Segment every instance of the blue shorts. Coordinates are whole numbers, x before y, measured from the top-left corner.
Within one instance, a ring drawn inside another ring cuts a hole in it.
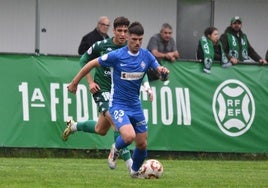
[[[126,108],[126,106],[115,105],[117,106],[110,107],[109,111],[113,120],[116,126],[116,129],[119,130],[120,128],[121,127],[127,124],[132,124],[133,127],[136,133],[142,133],[147,132],[147,123],[144,115],[143,110],[141,107],[131,108]]]

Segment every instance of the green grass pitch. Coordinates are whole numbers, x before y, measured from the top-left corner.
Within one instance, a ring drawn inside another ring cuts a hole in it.
[[[133,187],[137,188],[142,187],[164,188],[191,187],[249,187],[254,187],[259,188],[264,187],[268,187],[268,161],[253,161],[199,160],[170,160],[158,159],[164,165],[164,171],[163,176],[159,179],[132,179],[129,175],[125,163],[119,159],[116,170],[109,170],[106,159],[87,159],[65,158],[0,158],[0,187],[21,188],[37,187],[54,188],[82,187],[93,188],[99,188],[113,187],[117,188],[124,187]]]

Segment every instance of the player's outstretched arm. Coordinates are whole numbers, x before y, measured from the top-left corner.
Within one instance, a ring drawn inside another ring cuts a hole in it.
[[[98,90],[99,92],[100,88],[98,84],[94,82],[94,81],[90,73],[86,75],[86,77],[89,87],[90,92],[93,94],[95,94]],[[81,56],[80,61],[80,65],[82,69],[89,61],[94,59],[93,56],[94,55],[89,55],[87,51]],[[93,48],[92,46],[91,49]]]
[[[70,92],[75,94],[77,90],[77,87],[81,79],[87,75],[94,67],[100,66],[99,61],[98,63],[98,58],[95,58],[95,59],[87,63],[77,74],[72,81],[67,87]]]
[[[89,72],[86,76],[87,81],[89,85],[89,89],[92,94],[94,94],[100,90],[100,86],[96,83],[94,81],[90,73]]]

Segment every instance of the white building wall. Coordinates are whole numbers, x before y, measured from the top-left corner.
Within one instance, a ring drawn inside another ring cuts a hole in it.
[[[150,0],[92,0],[78,0],[74,1],[60,0],[42,0],[40,3],[40,23],[41,28],[46,28],[47,32],[40,34],[40,50],[42,53],[55,54],[72,54],[77,55],[77,50],[82,36],[89,32],[96,26],[99,16],[104,15],[108,16],[111,20],[111,24],[115,18],[119,16],[124,16],[129,18],[131,22],[134,21],[138,21],[143,24],[145,31],[143,46],[146,47],[150,36],[159,31],[163,22],[168,22],[174,26],[174,32],[176,32],[176,0],[171,0],[167,1],[157,0],[152,1]],[[109,33],[112,37],[112,27],[110,27]]]
[[[230,25],[230,21],[232,17],[237,15],[241,17],[243,22],[242,25],[242,31],[247,34],[249,41],[258,54],[265,58],[265,54],[268,48],[268,0],[254,0],[256,1],[248,0],[215,0],[215,7],[214,24],[219,30],[222,34],[226,28],[226,27]]]
[[[19,53],[30,53],[34,52],[35,46],[35,0],[0,0],[0,52]]]
[[[143,24],[145,31],[143,47],[146,47],[150,36],[158,32],[163,22],[169,22],[173,27],[175,37],[177,25],[177,2],[181,0],[167,0],[169,1],[158,0],[75,0],[0,0],[0,52],[23,53],[34,53],[36,44],[40,47],[40,53],[48,54],[71,55],[77,55],[77,50],[82,36],[92,30],[96,25],[97,19],[102,15],[106,15],[111,18],[111,23],[116,16],[126,16],[132,21],[139,21]],[[215,0],[214,24],[219,30],[221,34],[229,24],[232,16],[237,15],[243,17],[243,30],[248,36],[250,43],[263,58],[268,47],[268,36],[267,38],[268,24],[267,20],[268,14],[268,0]],[[36,16],[35,14],[36,2],[39,2],[40,14],[40,28],[38,28],[40,38],[37,43],[35,39]],[[41,28],[45,28],[47,32],[41,32]],[[108,34],[112,35],[112,26]]]

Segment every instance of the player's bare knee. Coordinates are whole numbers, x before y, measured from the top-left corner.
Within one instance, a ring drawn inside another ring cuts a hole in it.
[[[108,130],[104,129],[99,129],[96,127],[95,131],[98,135],[105,136],[106,135]]]
[[[147,142],[143,142],[141,143],[136,143],[136,147],[139,149],[144,150],[147,148]]]
[[[123,137],[124,142],[128,144],[131,144],[135,139],[135,135],[127,135]]]
[[[103,132],[98,132],[97,131],[98,135],[103,136],[105,136],[107,132],[105,132],[101,131]]]

